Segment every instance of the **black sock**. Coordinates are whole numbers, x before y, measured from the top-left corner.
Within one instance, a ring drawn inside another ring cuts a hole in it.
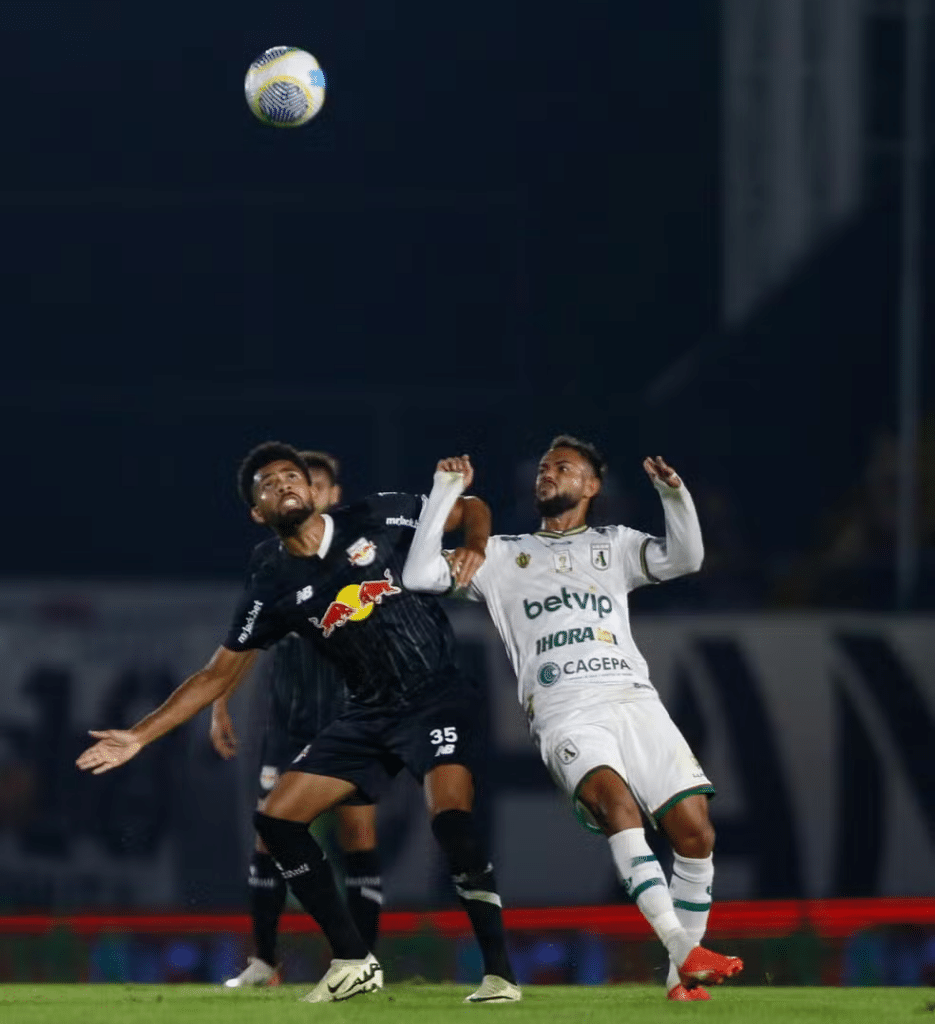
[[[249,898],[256,952],[257,957],[271,966],[275,966],[278,923],[286,901],[287,886],[269,853],[255,851],[252,856],[248,876]]]
[[[516,982],[506,951],[501,907],[492,866],[488,861],[476,831],[472,815],[466,811],[450,810],[439,813],[432,821],[432,831],[448,859],[457,894],[469,917],[480,947],[484,964],[484,973],[497,975],[511,982]]]
[[[375,947],[378,931],[379,916],[382,903],[382,880],[379,873],[380,869],[379,855],[376,849],[344,853],[344,859],[346,875],[345,884],[348,907],[360,934],[368,948],[371,952]]]
[[[281,870],[284,878],[300,903],[317,922],[331,946],[333,957],[339,959],[364,959],[368,953],[345,903],[339,894],[332,871],[319,845],[309,833],[307,824],[288,821],[271,817],[257,811],[254,815],[254,825],[264,844]]]

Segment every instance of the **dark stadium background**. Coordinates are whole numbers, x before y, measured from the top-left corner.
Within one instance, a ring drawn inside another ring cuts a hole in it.
[[[858,479],[874,431],[895,422],[896,193],[885,175],[854,222],[830,239],[743,330],[720,330],[719,14],[715,3],[540,5],[504,1],[457,11],[420,4],[306,4],[144,5],[98,1],[5,6],[2,289],[3,342],[0,412],[13,488],[0,520],[5,535],[33,540],[6,546],[3,571],[17,575],[236,577],[255,534],[234,497],[233,470],[245,448],[270,436],[331,449],[344,459],[348,492],[425,486],[436,457],[464,449],[476,457],[479,491],[489,498],[505,531],[533,522],[513,494],[515,469],[559,430],[577,430],[604,445],[622,487],[647,517],[639,460],[661,451],[692,481],[727,489],[754,550],[772,559],[814,543],[821,511]],[[256,53],[281,40],[315,52],[331,85],[317,122],[295,133],[266,130],[251,118],[242,100],[243,69]],[[690,352],[698,355],[672,387],[653,387]]]
[[[81,703],[85,648],[71,665],[22,669],[4,628],[52,636],[109,618],[108,585],[137,584],[152,597],[154,621],[203,600],[189,585],[237,585],[259,532],[235,492],[235,467],[248,448],[268,438],[328,450],[342,459],[345,494],[427,489],[438,457],[469,452],[499,533],[534,528],[530,497],[535,461],[554,433],[569,431],[597,442],[612,464],[601,516],[658,532],[659,504],[639,465],[646,454],[663,454],[686,478],[700,509],[708,559],[700,576],[634,595],[635,621],[693,744],[729,750],[737,760],[718,769],[741,801],[715,803],[720,852],[740,863],[749,898],[928,896],[905,881],[923,860],[887,861],[887,850],[935,835],[926,634],[935,602],[935,434],[930,291],[935,203],[921,204],[918,510],[915,585],[897,601],[897,542],[903,94],[900,0],[868,31],[861,57],[861,186],[859,203],[732,327],[725,317],[725,40],[722,3],[494,0],[463,6],[395,2],[131,3],[126,0],[7,0],[0,15],[3,156],[0,166],[0,434],[5,442],[0,600],[0,913],[100,910],[99,888],[59,896],[19,886],[23,863],[61,855],[98,828],[115,860],[152,842],[158,826],[173,835],[179,911],[243,910],[243,850],[212,837],[247,835],[233,770],[216,764],[197,722],[147,755],[149,767],[98,790],[70,767],[90,714]],[[243,103],[243,71],[265,47],[286,43],[313,51],[329,78],[326,105],[312,125],[290,133],[261,127]],[[832,854],[815,870],[814,836],[801,824],[816,805],[763,799],[808,769],[783,751],[833,721],[820,767],[835,766]],[[130,667],[102,706],[111,714],[143,713],[179,680]],[[530,800],[552,792],[531,747],[490,762],[494,783]],[[816,673],[798,675],[800,638],[835,650],[826,704],[808,704]],[[837,945],[833,969],[770,967],[778,980],[858,977],[869,952]],[[789,729],[770,717],[784,689],[806,708]],[[825,933],[831,945],[850,934],[846,908]],[[912,806],[912,831],[892,827],[892,814]],[[174,672],[188,655],[183,640],[166,657]],[[928,149],[922,161],[923,200],[933,179]],[[927,74],[925,125],[931,136],[932,74]],[[403,857],[403,839],[389,839],[388,857]],[[873,619],[838,619],[840,612],[883,613]],[[437,905],[448,890],[435,865]],[[207,980],[205,964],[179,974]],[[485,647],[465,647],[481,668]],[[41,588],[75,580],[76,592]]]

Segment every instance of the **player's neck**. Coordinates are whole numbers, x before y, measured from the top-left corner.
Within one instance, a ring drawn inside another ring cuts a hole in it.
[[[587,510],[586,505],[577,507],[554,517],[546,517],[541,520],[540,531],[560,533],[578,529],[586,524],[586,516]]]
[[[287,551],[292,555],[299,557],[310,557],[318,552],[324,535],[325,523],[320,513],[315,512],[300,524],[296,532],[287,536],[280,535],[280,540]]]

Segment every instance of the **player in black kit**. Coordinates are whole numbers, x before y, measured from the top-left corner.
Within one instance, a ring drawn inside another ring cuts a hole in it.
[[[311,641],[291,633],[273,647],[267,682],[267,714],[261,745],[256,809],[265,810],[265,800],[283,772],[320,731],[343,711],[346,701],[345,684],[333,664],[316,652]],[[382,894],[376,827],[376,806],[369,798],[354,795],[335,809],[335,832],[345,872],[344,887],[349,910],[368,949],[375,949]],[[276,986],[282,982],[276,951],[279,921],[286,902],[286,883],[258,835],[249,865],[248,886],[255,952],[242,972],[224,983],[229,988]],[[328,453],[313,451],[299,452],[309,470],[314,511],[326,511],[341,501],[338,460]],[[211,743],[226,760],[236,755],[237,739],[228,709],[227,694],[213,702],[210,732]],[[273,536],[256,547],[252,561],[259,566],[279,544]]]
[[[401,575],[424,501],[419,496],[383,493],[329,514],[314,513],[308,470],[295,448],[272,441],[251,451],[241,466],[240,487],[255,522],[269,526],[281,541],[249,580],[227,638],[203,669],[190,677],[161,706],[130,729],[93,732],[98,741],[78,758],[78,767],[100,773],[126,763],[146,745],[181,724],[240,682],[256,651],[292,632],[307,637],[337,666],[348,688],[348,710],[317,737],[282,777],[255,818],[256,829],[300,903],[316,919],[330,944],[334,960],[319,985],[305,999],[312,1002],[335,1001],[382,988],[382,970],[355,928],[322,851],[308,831],[307,824],[357,791],[375,801],[403,766],[423,784],[434,835],[448,858],[456,889],[482,950],[485,975],[469,1002],[514,1002],[521,997],[506,954],[500,901],[492,868],[473,819],[474,771],[481,729],[479,696],[456,669],[452,630],[436,598],[404,589]],[[489,508],[478,499],[461,497],[450,512],[445,529],[464,529],[464,543],[452,556],[454,583],[464,587],[481,564],[490,528]],[[443,460],[440,469],[464,473],[467,487],[473,475],[467,458]]]

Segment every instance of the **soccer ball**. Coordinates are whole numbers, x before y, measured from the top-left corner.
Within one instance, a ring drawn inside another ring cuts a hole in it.
[[[325,76],[316,59],[306,51],[289,46],[277,46],[267,50],[251,63],[246,74],[244,86],[247,103],[254,115],[265,124],[277,127],[298,127],[310,121],[321,109],[325,96]]]

